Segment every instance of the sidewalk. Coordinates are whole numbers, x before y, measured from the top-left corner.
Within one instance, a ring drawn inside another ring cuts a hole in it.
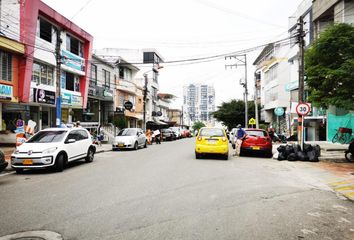
[[[4,152],[5,156],[5,160],[9,162],[8,166],[7,167],[4,171],[4,173],[13,171],[10,165],[11,158],[11,154],[13,153],[16,148],[15,146],[8,146],[4,147],[0,147],[0,149]],[[104,152],[111,151],[112,149],[112,145],[110,144],[102,144],[101,146],[95,145],[96,147],[96,154],[98,154]]]

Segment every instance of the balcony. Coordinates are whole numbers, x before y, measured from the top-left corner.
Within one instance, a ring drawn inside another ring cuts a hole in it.
[[[137,89],[137,87],[135,83],[133,82],[120,79],[119,78],[118,83],[116,89],[122,91],[132,94],[136,95]]]

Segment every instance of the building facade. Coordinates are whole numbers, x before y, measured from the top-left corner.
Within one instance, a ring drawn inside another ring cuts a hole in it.
[[[215,121],[211,114],[215,111],[215,90],[213,86],[202,84],[191,84],[183,87],[183,111],[186,112],[186,122],[190,122],[190,125],[197,121],[202,121],[208,126],[215,126]]]
[[[70,122],[75,113],[86,107],[88,99],[88,95],[90,64],[93,37],[66,18],[39,0],[25,1],[10,0],[5,2],[1,1],[1,11],[8,14],[1,14],[1,26],[7,26],[0,30],[4,36],[21,43],[25,46],[24,55],[20,60],[18,64],[18,103],[11,103],[3,105],[6,115],[2,114],[4,118],[10,118],[9,121],[14,121],[19,117],[23,118],[26,122],[30,119],[36,121],[38,130],[48,127],[54,126],[58,124],[55,118],[56,91],[57,82],[60,82],[62,104],[63,112],[61,122]],[[60,57],[61,66],[59,74],[57,74],[57,61],[56,56]],[[60,79],[56,78],[60,74]],[[12,111],[17,114],[11,114]]]

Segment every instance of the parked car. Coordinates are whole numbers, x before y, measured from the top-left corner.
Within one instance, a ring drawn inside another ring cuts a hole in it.
[[[176,139],[180,139],[182,137],[181,134],[181,129],[178,127],[172,127],[168,128],[171,129],[174,133],[176,137]]]
[[[198,159],[204,154],[220,154],[224,157],[222,158],[226,160],[228,159],[229,152],[228,145],[228,140],[225,131],[221,128],[214,128],[204,127],[199,130],[196,140],[195,155],[197,160]]]
[[[75,160],[84,159],[88,162],[92,162],[94,160],[94,156],[96,149],[92,142],[91,134],[85,129],[80,127],[81,128],[49,128],[38,132],[26,142],[16,148],[14,152],[11,156],[11,166],[15,169],[17,173],[21,173],[25,169],[37,169],[53,167],[58,171],[62,171],[67,163]]]
[[[243,140],[242,144],[240,148],[240,155],[244,155],[246,153],[261,153],[265,155],[267,157],[272,157],[272,140],[269,135],[267,131],[260,129],[245,129],[246,135]]]
[[[161,132],[162,132],[162,136],[164,141],[170,141],[175,140],[176,136],[175,135],[171,129],[162,129]]]
[[[137,150],[140,146],[141,147],[147,148],[147,140],[146,136],[140,128],[125,128],[121,130],[120,130],[116,137],[115,138],[112,145],[112,150],[123,149],[133,149]]]
[[[7,167],[8,163],[9,162],[5,161],[5,155],[0,149],[0,172],[2,172]]]

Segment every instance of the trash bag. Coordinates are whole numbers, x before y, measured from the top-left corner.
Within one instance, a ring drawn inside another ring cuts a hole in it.
[[[297,155],[294,153],[290,153],[287,158],[288,161],[296,161],[297,159]]]
[[[279,161],[286,160],[287,159],[284,152],[279,152],[277,160],[278,159]]]
[[[287,157],[288,156],[292,153],[294,153],[294,149],[292,145],[286,145],[285,149],[285,153]]]
[[[285,145],[280,145],[277,149],[277,150],[279,153],[284,152],[285,152]]]
[[[310,162],[318,162],[319,160],[317,156],[316,155],[316,151],[314,150],[307,152],[307,155]]]
[[[293,144],[294,152],[295,153],[299,153],[297,152],[301,151],[301,146],[298,144]]]
[[[308,161],[309,159],[307,155],[302,151],[297,151],[296,154],[297,159],[301,161]]]
[[[304,144],[304,149],[302,150],[306,153],[312,151],[313,149],[312,145],[308,144]]]
[[[317,158],[321,156],[321,149],[319,145],[313,145],[313,149],[316,153],[316,156]]]

